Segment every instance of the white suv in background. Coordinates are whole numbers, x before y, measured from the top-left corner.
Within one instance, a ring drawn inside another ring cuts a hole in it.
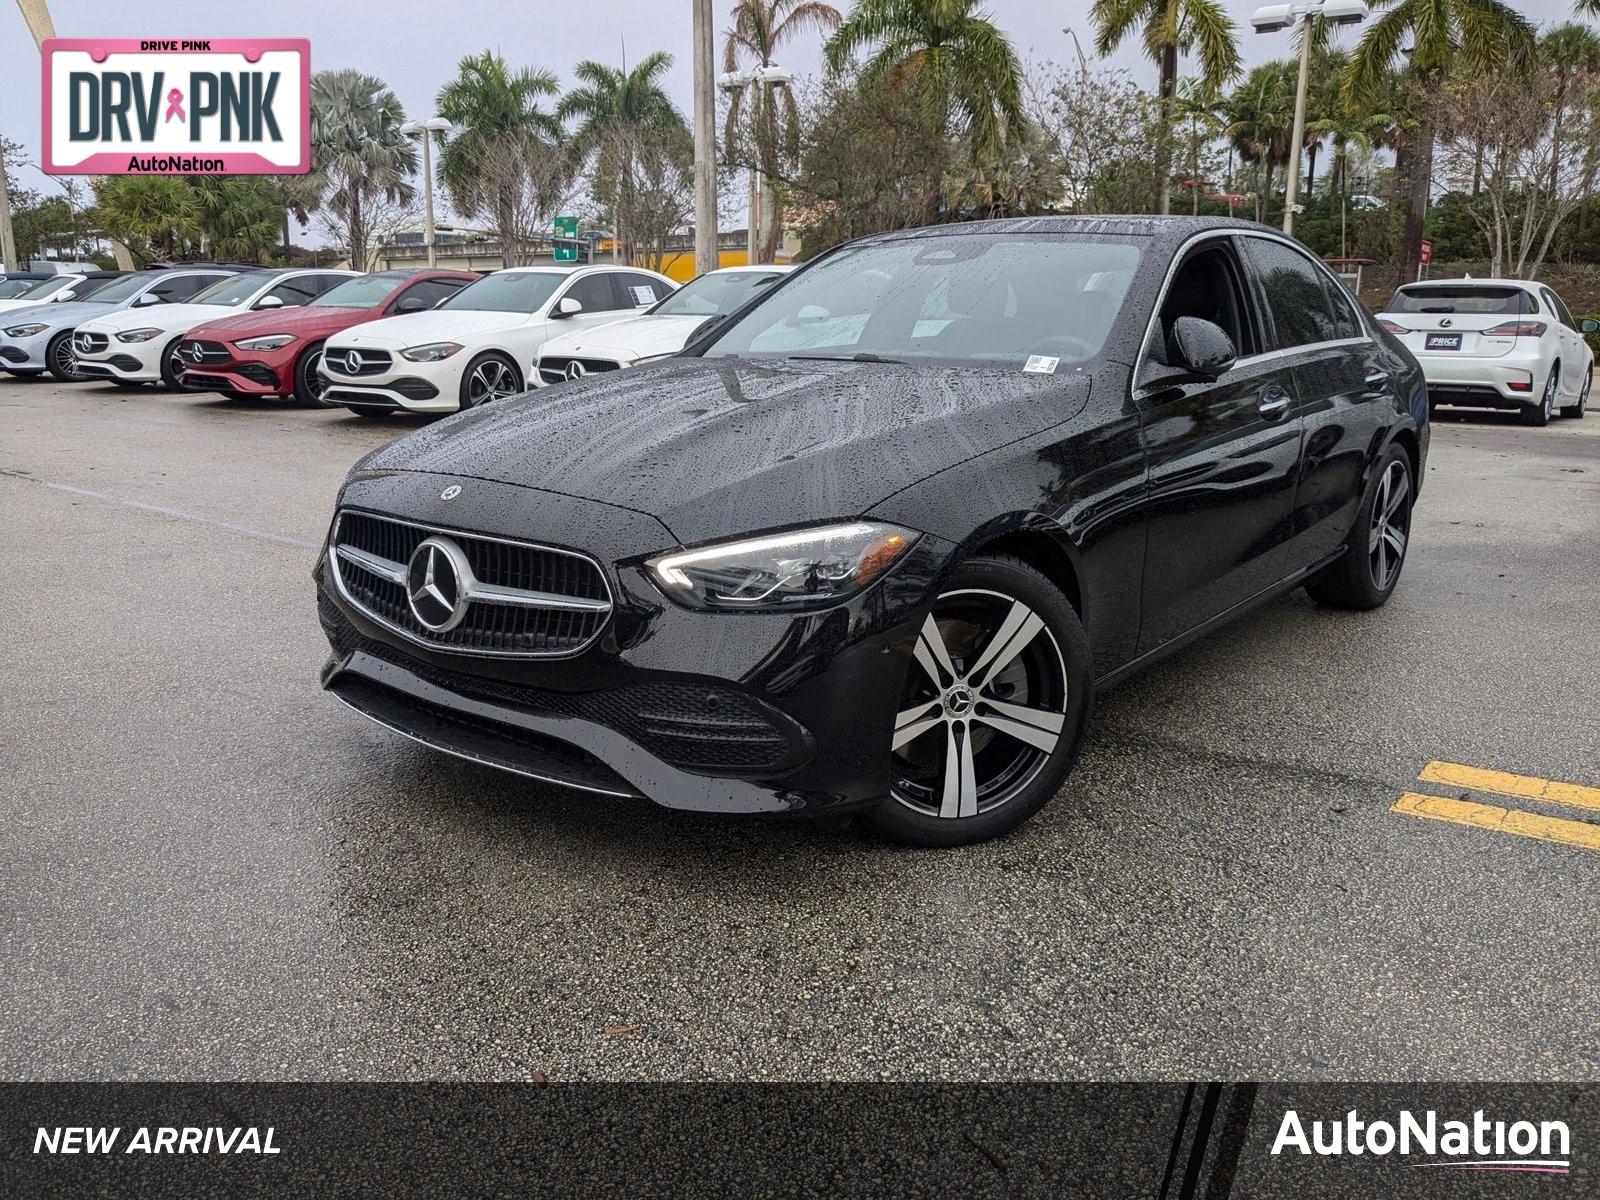
[[[1519,412],[1525,423],[1544,426],[1558,408],[1564,416],[1582,418],[1592,379],[1593,355],[1583,334],[1600,330],[1600,321],[1577,322],[1551,288],[1534,281],[1502,279],[1429,280],[1400,287],[1377,319],[1413,353],[1425,373],[1429,404],[1501,409]]]
[[[755,265],[724,268],[698,276],[640,315],[604,326],[600,331],[580,330],[551,339],[541,348],[531,380],[534,386],[547,386],[587,374],[631,367],[642,360],[670,355],[681,351],[700,327],[712,319],[726,317],[761,290],[771,286],[794,268],[787,265]]]
[[[430,311],[386,318],[354,327],[328,338],[319,368],[329,385],[324,398],[364,416],[381,416],[398,409],[434,413],[455,412],[526,390],[522,364],[531,364],[542,345],[553,336],[619,321],[655,304],[677,287],[669,278],[647,270],[622,266],[549,267],[531,266],[501,270],[463,288]]]
[[[242,271],[197,293],[187,303],[136,305],[78,325],[71,344],[80,376],[92,379],[107,379],[123,385],[159,382],[174,390],[181,390],[180,376],[187,365],[175,356],[184,334],[199,325],[253,310],[300,306],[361,272],[329,269],[266,269]]]

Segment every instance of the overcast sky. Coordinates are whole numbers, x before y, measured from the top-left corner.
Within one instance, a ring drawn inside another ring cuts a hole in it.
[[[514,63],[551,69],[570,87],[572,64],[587,57],[620,64],[661,48],[675,56],[667,86],[686,114],[691,104],[690,0],[294,0],[248,3],[203,0],[49,0],[58,35],[66,37],[193,37],[306,36],[311,42],[313,70],[353,66],[388,81],[412,117],[430,116],[432,99],[463,57],[490,47]],[[1066,64],[1077,61],[1070,29],[1091,52],[1087,0],[989,0],[985,7],[1025,58]],[[39,68],[25,24],[13,0],[0,0],[0,131],[26,145],[36,160],[40,152]],[[1289,36],[1243,33],[1246,64],[1289,53]],[[1568,0],[1524,0],[1515,5],[1537,24],[1554,24],[1568,18]],[[800,74],[818,70],[820,42],[812,37],[785,50],[783,64]],[[1134,39],[1109,60],[1153,82],[1155,71]],[[1257,0],[1226,0],[1228,9],[1243,29]],[[28,170],[20,183],[53,192],[54,186],[37,171]],[[716,0],[720,62],[720,32],[726,28],[731,0]]]

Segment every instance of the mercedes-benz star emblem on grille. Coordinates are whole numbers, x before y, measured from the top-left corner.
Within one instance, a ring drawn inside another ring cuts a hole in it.
[[[575,380],[587,374],[587,369],[581,361],[574,360],[568,364],[565,373],[567,380]]]
[[[412,614],[428,630],[439,633],[451,630],[464,618],[468,604],[463,594],[462,581],[471,578],[470,567],[460,546],[445,537],[429,537],[419,544],[410,556],[406,579],[407,600]]]
[[[204,358],[204,351],[202,347],[199,343],[192,343],[189,349],[189,357],[196,363],[201,363]]]
[[[461,494],[462,488],[458,485],[451,485],[443,490],[440,499],[446,501],[454,499]]]

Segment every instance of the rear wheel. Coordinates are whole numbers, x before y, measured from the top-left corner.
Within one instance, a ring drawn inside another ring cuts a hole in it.
[[[1559,361],[1552,368],[1548,376],[1539,404],[1532,407],[1524,407],[1521,412],[1521,418],[1524,424],[1536,427],[1542,427],[1548,424],[1554,413],[1554,402],[1559,380],[1560,366]]]
[[[1583,419],[1593,380],[1593,370],[1592,365],[1590,370],[1586,373],[1579,397],[1574,405],[1561,409],[1562,415],[1569,418]]]
[[[168,343],[162,354],[160,369],[162,381],[168,389],[177,391],[186,390],[180,380],[184,365],[177,352],[183,337],[179,336]]]
[[[1076,759],[1088,719],[1093,689],[1089,650],[1083,628],[1066,597],[1044,576],[1016,558],[996,556],[970,559],[956,570],[921,627],[890,743],[890,797],[866,815],[871,825],[895,840],[918,846],[957,846],[987,840],[1016,828],[1051,799]]]
[[[71,330],[56,335],[48,344],[46,352],[47,370],[57,379],[63,382],[83,382],[87,377],[78,371],[71,344],[72,336]]]
[[[309,347],[299,356],[294,371],[294,397],[301,406],[314,408],[334,406],[325,398],[329,384],[317,369],[321,361],[324,344],[319,342]]]
[[[1317,603],[1326,607],[1356,610],[1375,609],[1386,602],[1397,584],[1408,549],[1414,488],[1409,457],[1401,446],[1391,444],[1379,460],[1343,557],[1306,582],[1306,590]]]

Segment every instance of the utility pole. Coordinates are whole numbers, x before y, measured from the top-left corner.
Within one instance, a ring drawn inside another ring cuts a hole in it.
[[[693,0],[693,64],[695,164],[694,193],[696,274],[704,274],[719,267],[716,188],[715,181],[716,151],[713,28],[711,0]]]
[[[19,267],[14,236],[7,175],[3,161],[0,161],[0,259],[6,270],[15,270]],[[18,0],[19,7],[38,48],[42,46],[42,41],[55,36],[54,26],[45,0]]]

